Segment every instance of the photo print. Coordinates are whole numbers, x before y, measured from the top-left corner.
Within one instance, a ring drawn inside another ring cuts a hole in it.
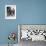
[[[16,5],[5,5],[5,19],[16,19]]]

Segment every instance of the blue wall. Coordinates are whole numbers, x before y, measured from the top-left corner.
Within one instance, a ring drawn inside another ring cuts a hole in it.
[[[17,35],[18,30],[17,29],[17,24],[46,24],[46,0],[0,0],[0,45],[2,43],[6,43],[7,45],[8,41],[7,37],[9,33],[10,32],[11,32],[15,31]],[[10,5],[8,4],[16,5],[16,19],[14,20],[6,20],[5,17],[5,5]],[[16,42],[17,44],[17,39]]]

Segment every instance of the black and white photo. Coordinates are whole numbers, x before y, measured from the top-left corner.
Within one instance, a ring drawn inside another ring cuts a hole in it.
[[[16,19],[16,5],[5,5],[5,19]]]

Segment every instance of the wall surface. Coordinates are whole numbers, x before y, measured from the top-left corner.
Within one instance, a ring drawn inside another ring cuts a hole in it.
[[[0,44],[7,44],[8,43],[8,39],[7,39],[9,32],[16,32],[16,35],[18,31],[17,28],[17,24],[46,24],[46,0],[0,0]],[[5,17],[5,5],[10,5],[8,4],[16,5],[16,19],[14,20],[6,20]],[[16,42],[17,44],[17,40],[16,38]]]

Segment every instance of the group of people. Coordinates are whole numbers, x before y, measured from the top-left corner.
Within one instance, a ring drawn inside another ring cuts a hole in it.
[[[7,7],[7,16],[14,16],[15,12],[15,9],[11,7]]]

